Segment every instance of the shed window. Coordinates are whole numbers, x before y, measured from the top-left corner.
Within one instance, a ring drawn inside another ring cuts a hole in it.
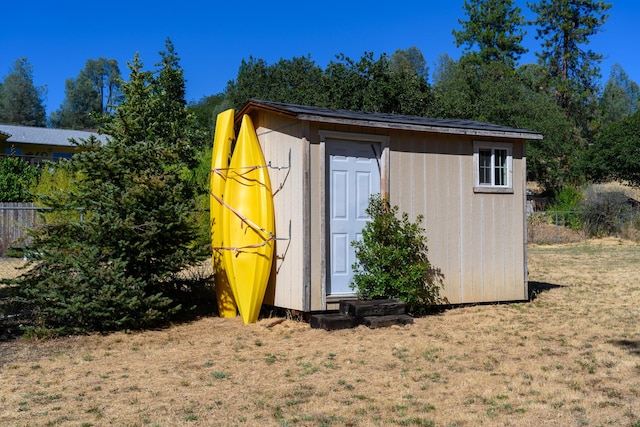
[[[474,142],[475,192],[512,192],[512,144],[504,143]]]

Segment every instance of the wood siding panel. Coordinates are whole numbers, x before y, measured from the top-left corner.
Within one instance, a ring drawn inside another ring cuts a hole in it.
[[[460,221],[460,230],[458,244],[458,249],[461,255],[459,270],[460,281],[458,285],[460,289],[460,300],[466,300],[482,294],[483,283],[482,279],[483,267],[477,258],[477,247],[482,243],[475,231],[474,217],[477,207],[473,192],[473,183],[475,179],[473,161],[473,145],[465,138],[456,137],[456,145],[458,149],[458,193],[460,210],[458,214]]]
[[[515,141],[513,153],[513,194],[498,194],[474,193],[473,139],[465,136],[398,132],[391,135],[390,173],[391,177],[391,203],[399,206],[401,212],[407,212],[413,220],[420,214],[424,215],[424,225],[428,239],[429,258],[434,268],[439,268],[444,276],[444,295],[453,304],[464,303],[521,300],[526,298],[524,267],[524,228],[522,155],[521,142]]]
[[[310,249],[310,261],[311,280],[310,305],[311,311],[319,311],[327,309],[325,300],[326,290],[325,280],[326,270],[325,257],[323,253],[325,235],[326,231],[324,227],[325,213],[323,210],[324,205],[322,201],[324,196],[324,163],[323,161],[325,154],[323,147],[318,142],[318,129],[313,129],[309,131],[309,138],[315,141],[310,144],[310,163],[309,172],[310,178],[309,195],[311,208],[309,225],[311,234]]]

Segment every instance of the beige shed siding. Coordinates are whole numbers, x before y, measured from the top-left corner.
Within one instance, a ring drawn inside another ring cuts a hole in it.
[[[273,166],[269,171],[274,197],[276,232],[276,252],[270,283],[265,296],[265,304],[303,311],[308,310],[305,305],[309,282],[309,271],[305,259],[309,249],[305,247],[305,234],[307,230],[303,219],[309,214],[304,202],[309,200],[303,194],[305,180],[304,174],[308,167],[307,143],[300,137],[305,124],[294,120],[271,114],[259,114],[256,122],[256,131],[265,155],[265,160]],[[274,168],[288,166],[290,157],[290,167],[281,169]]]
[[[276,259],[265,303],[277,306],[304,311],[321,311],[331,307],[326,304],[324,237],[324,219],[325,153],[319,137],[320,130],[389,136],[388,182],[391,202],[413,218],[422,213],[428,241],[429,258],[433,266],[440,269],[444,277],[444,295],[452,304],[526,299],[526,281],[524,243],[524,141],[497,139],[496,142],[511,142],[513,146],[513,194],[474,193],[473,141],[489,139],[460,135],[381,129],[302,121],[266,112],[253,112],[253,118],[266,160],[276,167],[288,165],[291,152],[291,169],[269,169],[274,193],[277,238],[288,237],[291,228],[291,239],[276,241]]]
[[[399,205],[400,211],[408,212],[412,219],[422,213],[428,241],[429,258],[435,268],[439,268],[444,276],[444,294],[452,304],[492,301],[520,300],[526,298],[524,263],[524,226],[522,202],[524,198],[522,141],[513,141],[513,194],[474,193],[473,138],[465,136],[406,132],[398,132],[391,135],[390,172],[391,189],[390,194],[392,204]]]
[[[317,142],[317,129],[313,129],[309,131],[309,138],[315,141],[310,146],[310,156],[311,160],[310,169],[310,189],[309,194],[305,196],[310,199],[310,217],[308,225],[310,232],[310,259],[309,259],[311,274],[310,311],[321,311],[326,309],[325,302],[325,296],[326,288],[324,283],[326,266],[324,262],[325,258],[322,252],[324,235],[324,230],[323,222],[326,216],[322,210],[324,204],[322,200],[324,184],[323,183],[323,176],[324,168],[321,163],[325,153]]]

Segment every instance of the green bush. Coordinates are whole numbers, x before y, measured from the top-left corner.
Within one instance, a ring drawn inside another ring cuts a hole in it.
[[[550,204],[546,209],[548,214],[553,216],[552,220],[555,221],[555,215],[558,214],[558,221],[562,224],[574,230],[580,230],[582,227],[582,219],[579,212],[583,198],[582,192],[578,188],[571,186],[565,186],[556,194],[554,203]]]
[[[419,314],[426,312],[427,306],[442,303],[440,292],[442,285],[442,275],[439,270],[433,269],[427,257],[427,239],[421,226],[422,216],[418,216],[415,223],[410,222],[406,213],[398,217],[398,206],[390,206],[389,201],[378,194],[371,196],[366,212],[371,219],[365,226],[362,232],[362,240],[351,242],[355,248],[357,261],[353,266],[355,272],[354,281],[351,286],[361,299],[397,299],[405,302],[412,313]]]
[[[39,172],[39,168],[33,166],[17,157],[0,157],[0,202],[30,202],[32,199],[29,189],[37,179]]]
[[[31,192],[34,196],[36,207],[45,208],[53,204],[51,200],[53,198],[65,197],[64,194],[70,193],[74,188],[75,183],[82,179],[80,174],[74,173],[71,169],[71,162],[64,160],[54,163],[46,163],[43,168],[37,183],[31,188]],[[82,211],[75,209],[70,210],[58,209],[59,210],[42,211],[40,217],[41,222],[52,224],[57,222],[74,220],[79,221],[82,215]]]

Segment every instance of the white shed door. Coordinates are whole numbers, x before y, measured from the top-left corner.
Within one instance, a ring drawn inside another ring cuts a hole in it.
[[[380,193],[380,185],[381,179],[378,154],[381,150],[379,144],[338,140],[327,140],[327,151],[329,160],[328,205],[329,226],[328,246],[329,256],[327,292],[331,297],[354,293],[350,287],[353,277],[352,265],[356,261],[355,251],[350,242],[361,238],[361,233],[365,224],[369,219],[365,211],[368,205],[370,194]]]

